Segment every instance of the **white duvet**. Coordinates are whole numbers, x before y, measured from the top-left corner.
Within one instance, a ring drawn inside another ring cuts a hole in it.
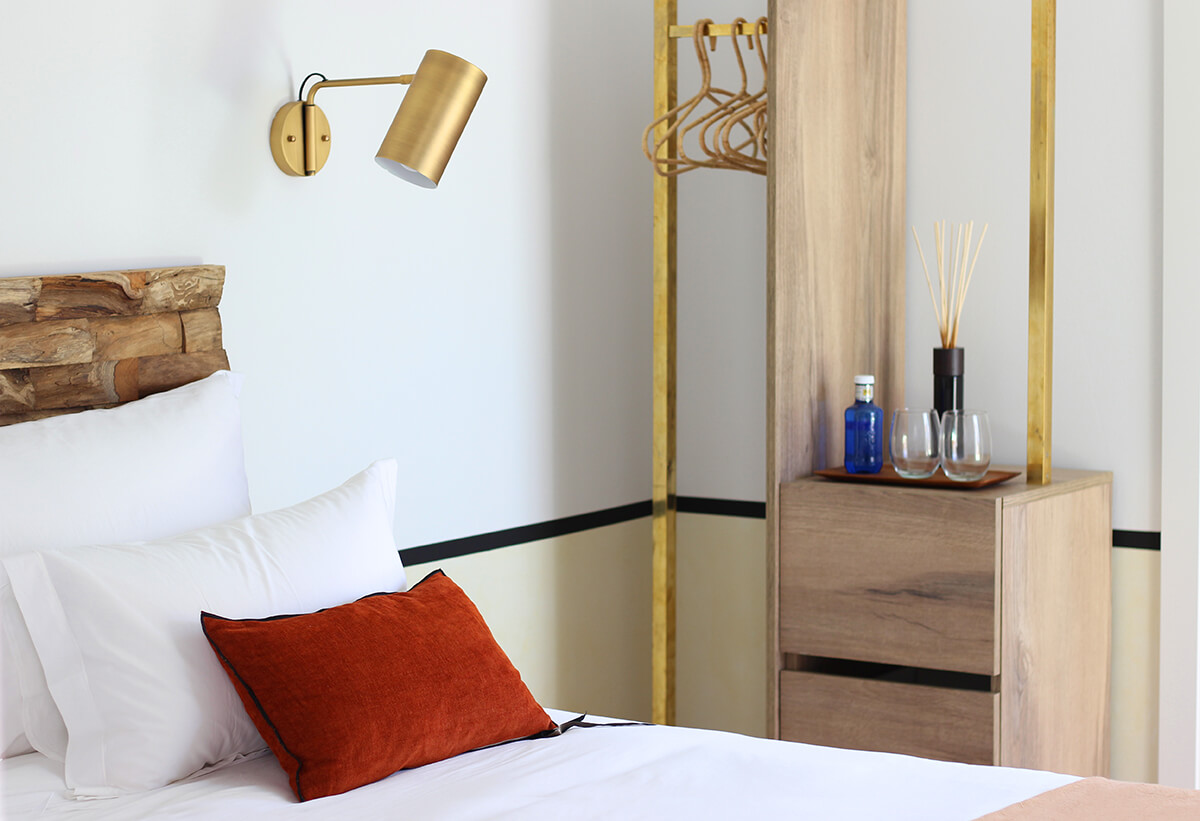
[[[1072,781],[1075,777],[1037,771],[973,766],[887,754],[835,749],[684,728],[629,726],[573,729],[560,737],[520,742],[468,754],[402,773],[342,795],[298,803],[289,789],[285,773],[268,752],[197,778],[133,796],[85,801],[66,798],[60,765],[36,753],[0,761],[4,819],[215,819],[221,821],[289,819],[607,819],[690,819],[759,818],[770,814],[789,819],[971,819]],[[569,717],[552,711],[555,721]]]

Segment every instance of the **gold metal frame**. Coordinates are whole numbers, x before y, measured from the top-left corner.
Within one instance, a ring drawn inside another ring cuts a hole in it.
[[[675,470],[676,212],[677,206],[675,177],[653,176],[654,225],[653,230],[654,261],[653,498],[652,714],[654,722],[672,724],[675,720],[675,574],[676,474]],[[1048,484],[1051,478],[1051,424],[1054,156],[1055,0],[1033,0],[1032,55],[1028,408],[1027,457],[1028,482]],[[677,97],[677,57],[673,40],[692,36],[691,26],[677,26],[677,0],[655,0],[654,117],[658,118],[675,106]],[[713,26],[711,34],[729,36],[732,26]],[[662,123],[655,135],[657,142],[669,124]],[[668,143],[668,157],[677,156],[676,146]]]
[[[668,25],[668,35],[670,39],[687,39],[692,37],[694,32],[694,26],[688,25],[673,25]],[[706,26],[705,36],[730,36],[733,32],[733,26],[729,24],[713,24]],[[748,36],[753,35],[757,28],[757,24],[753,22],[747,22],[738,25],[738,34]]]
[[[428,50],[415,73],[396,76],[331,80],[323,79],[310,88],[306,100],[289,103],[280,108],[273,120],[270,137],[272,155],[280,169],[290,176],[313,176],[324,166],[330,151],[331,137],[328,119],[315,102],[316,93],[323,88],[394,84],[411,85],[411,90],[404,98],[376,156],[377,162],[388,171],[422,187],[436,187],[487,79],[483,72],[467,61],[443,51]]]
[[[658,724],[675,724],[675,673],[676,461],[676,215],[677,207],[676,178],[653,175],[654,332],[653,337],[653,362],[652,599],[652,720]],[[677,51],[672,38],[677,12],[677,0],[655,0],[654,118],[662,117],[677,104]],[[667,158],[677,157],[677,142],[673,139],[667,143]],[[669,123],[663,121],[656,130],[655,143],[666,134]]]
[[[676,658],[676,219],[677,209],[676,176],[653,175],[653,246],[654,268],[652,532],[652,720],[659,724],[675,724]],[[677,105],[678,60],[675,40],[692,39],[695,26],[677,26],[677,0],[655,0],[654,41],[654,119],[662,118]],[[753,35],[756,23],[734,25],[708,25],[707,36]],[[653,142],[656,146],[667,134],[672,122],[665,119],[656,126]],[[667,141],[664,159],[678,158],[677,133]]]
[[[1028,367],[1027,482],[1047,485],[1051,480],[1053,289],[1054,177],[1056,0],[1032,0],[1030,191]]]

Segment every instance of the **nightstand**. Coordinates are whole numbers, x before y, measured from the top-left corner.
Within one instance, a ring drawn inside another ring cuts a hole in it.
[[[1026,485],[1022,476],[989,488],[957,490],[836,482],[813,477],[780,485],[778,609],[780,730],[782,738],[825,745],[898,752],[947,760],[1046,769],[1082,775],[1107,775],[1109,764],[1108,718],[1111,641],[1111,473],[1055,469],[1050,485]]]

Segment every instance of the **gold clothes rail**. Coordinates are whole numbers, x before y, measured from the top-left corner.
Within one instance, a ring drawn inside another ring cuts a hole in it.
[[[676,596],[676,242],[677,190],[675,176],[654,175],[653,184],[653,406],[652,527],[652,722],[659,724],[675,724]],[[678,105],[678,65],[676,41],[694,37],[694,26],[677,24],[677,0],[655,0],[654,37],[654,117],[656,121]],[[720,37],[753,34],[758,24],[751,22],[737,25],[708,24],[706,35]],[[677,135],[667,141],[667,159],[678,157]],[[669,122],[659,122],[654,132],[654,143],[666,136]]]

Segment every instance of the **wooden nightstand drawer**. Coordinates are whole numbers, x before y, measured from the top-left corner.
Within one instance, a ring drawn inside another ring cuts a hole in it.
[[[997,597],[997,501],[992,492],[966,493],[807,481],[781,485],[780,505],[780,652],[810,656],[833,657],[988,675],[999,673]]]
[[[788,740],[838,747],[900,753],[938,759],[980,764],[996,763],[996,723],[998,715],[999,694],[805,672],[782,671],[780,675],[781,715],[781,737]]]
[[[1111,605],[1111,473],[1057,469],[1050,485],[1014,482],[968,491],[844,483],[808,478],[781,484],[778,505],[776,678],[779,733],[785,739],[1089,775],[1107,775]]]

